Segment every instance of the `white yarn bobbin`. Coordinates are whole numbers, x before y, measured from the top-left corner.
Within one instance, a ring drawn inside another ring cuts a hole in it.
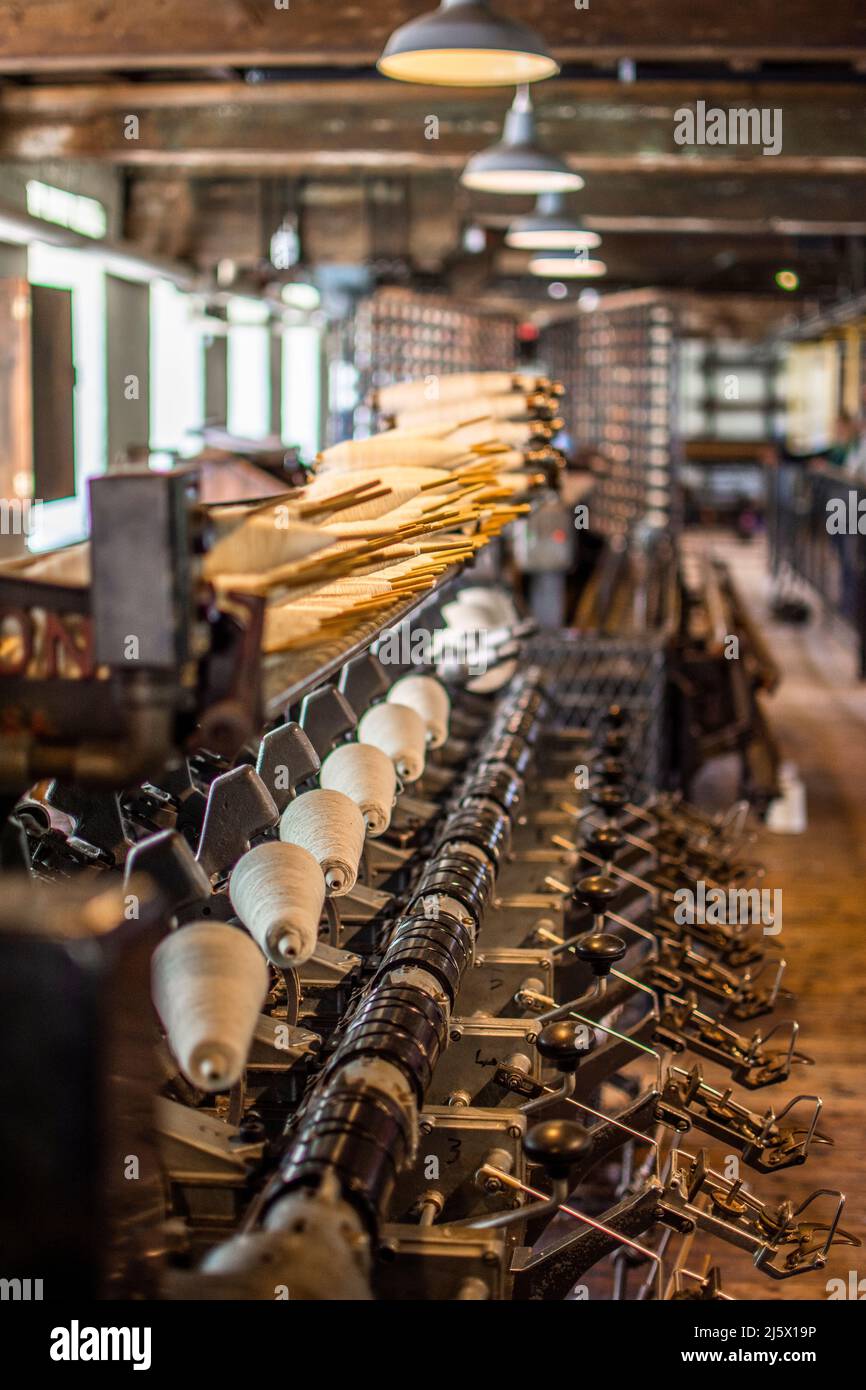
[[[280,839],[301,846],[312,854],[320,866],[329,896],[341,896],[351,891],[356,881],[365,838],[366,827],[363,815],[353,800],[340,791],[328,789],[314,789],[303,794],[286,807],[280,822]]]
[[[244,932],[221,922],[196,922],[174,931],[159,944],[152,959],[152,996],[170,1047],[186,1079],[200,1090],[210,1092],[225,1091],[237,1082],[245,1066],[257,1020],[268,989],[268,970],[258,945]]]
[[[424,770],[427,733],[427,727],[423,719],[415,710],[403,705],[384,702],[371,707],[362,718],[358,726],[358,742],[378,747],[390,757],[401,779],[407,783],[416,781]]]
[[[451,704],[447,691],[440,681],[431,676],[410,674],[399,679],[391,688],[387,697],[389,703],[403,705],[416,711],[424,720],[427,731],[427,740],[429,748],[439,748],[447,741]]]
[[[460,589],[455,600],[457,606],[468,605],[483,609],[489,626],[510,626],[518,621],[519,615],[511,597],[500,589],[479,585],[467,585]]]
[[[322,788],[341,792],[355,802],[365,818],[367,835],[372,838],[381,835],[389,826],[396,793],[396,771],[390,757],[379,748],[371,744],[349,743],[341,745],[328,755],[321,768],[320,783]]]
[[[318,940],[318,929],[327,887],[319,863],[308,850],[297,844],[268,841],[250,850],[240,858],[231,875],[229,883],[229,896],[236,913],[267,957],[280,968],[296,967],[307,961],[314,953]]]
[[[482,694],[492,693],[504,687],[516,674],[518,667],[517,660],[507,659],[491,667],[482,674],[467,681],[466,687],[470,692]]]
[[[456,601],[447,606],[447,614],[443,609],[448,631],[461,633],[474,632],[484,632],[503,625],[491,618],[489,608],[481,602]]]

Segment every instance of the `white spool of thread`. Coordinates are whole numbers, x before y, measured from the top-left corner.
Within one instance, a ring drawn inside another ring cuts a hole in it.
[[[315,789],[300,796],[286,807],[280,823],[280,837],[282,841],[298,845],[309,851],[317,861],[324,876],[328,896],[341,896],[351,891],[356,881],[366,830],[364,818],[356,803],[342,792],[330,789]]]
[[[485,650],[480,635],[487,631],[511,627],[518,619],[518,614],[510,598],[501,591],[483,586],[467,586],[459,592],[456,600],[442,608],[442,612],[448,625],[448,631],[463,634],[475,634],[479,641],[478,655],[480,659],[477,665],[481,667],[466,683],[466,688],[474,693],[491,693],[503,687],[517,671],[517,662],[511,659],[495,662],[495,653]],[[448,641],[443,639],[440,649],[433,645],[437,661],[444,660],[447,670]]]
[[[296,967],[307,961],[314,953],[318,940],[318,927],[324,903],[326,888],[320,864],[308,850],[296,844],[268,841],[255,847],[242,856],[233,870],[229,883],[229,896],[236,913],[267,957],[280,968]]]
[[[384,702],[371,707],[362,718],[358,726],[358,742],[378,747],[389,756],[402,780],[407,783],[415,782],[424,771],[427,727],[420,714],[404,705]]]
[[[443,612],[449,629],[463,633],[469,631],[484,631],[497,626],[496,620],[492,620],[488,608],[480,603],[461,601],[447,606],[447,613]]]
[[[239,1078],[246,1062],[255,1025],[268,989],[268,970],[258,945],[244,932],[221,922],[196,922],[174,931],[159,944],[152,959],[152,999],[164,1026],[169,1046],[187,1080],[202,1091],[213,1092],[229,1089]]]
[[[482,674],[467,681],[466,687],[470,692],[481,694],[493,693],[503,688],[515,676],[518,666],[517,661],[509,658],[490,668]]]
[[[322,788],[340,792],[349,797],[359,808],[365,818],[367,835],[372,838],[381,835],[389,826],[396,793],[396,771],[390,757],[378,747],[371,744],[349,743],[338,747],[328,755],[322,766],[319,779]]]
[[[517,610],[510,596],[501,590],[487,586],[472,585],[463,587],[459,592],[456,600],[458,607],[466,604],[481,608],[485,612],[488,624],[492,626],[510,626],[519,620]]]
[[[434,677],[423,675],[408,675],[398,680],[391,688],[387,696],[388,702],[405,706],[415,710],[422,718],[426,725],[428,747],[440,748],[447,740],[451,708],[450,699],[444,686]]]

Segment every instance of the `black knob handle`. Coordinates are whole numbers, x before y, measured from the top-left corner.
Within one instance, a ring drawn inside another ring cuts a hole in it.
[[[680,856],[689,846],[688,837],[681,833],[673,830],[663,830],[656,836],[654,844],[658,854],[674,858]]]
[[[592,1139],[586,1128],[574,1122],[565,1120],[549,1120],[534,1125],[527,1133],[524,1140],[524,1151],[529,1161],[542,1167],[551,1181],[560,1181],[567,1178],[572,1168],[589,1153],[592,1147]]]
[[[604,875],[598,874],[586,876],[578,880],[575,890],[577,900],[597,915],[604,913],[611,902],[620,893],[620,884],[614,879]]]
[[[625,779],[626,771],[624,763],[617,758],[609,757],[595,764],[593,770],[603,783],[613,785],[621,782]]]
[[[618,704],[612,704],[608,708],[603,717],[603,721],[608,727],[615,728],[620,728],[625,722],[626,714],[622,706]]]
[[[624,844],[623,834],[614,826],[593,827],[585,842],[586,847],[590,852],[607,861],[612,860]]]
[[[579,937],[574,946],[574,950],[579,959],[590,965],[594,975],[599,978],[607,976],[614,965],[624,957],[627,949],[626,944],[620,937],[608,933],[592,932]]]
[[[614,820],[626,803],[626,795],[620,787],[602,786],[594,790],[591,794],[591,802],[607,817]]]
[[[582,1058],[586,1056],[593,1047],[593,1035],[587,1025],[566,1018],[547,1024],[538,1037],[536,1044],[539,1053],[561,1073],[571,1074],[576,1071]]]

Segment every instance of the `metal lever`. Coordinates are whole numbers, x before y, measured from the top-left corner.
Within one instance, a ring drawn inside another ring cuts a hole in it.
[[[229,870],[249,847],[252,838],[274,825],[279,817],[278,809],[267,788],[253,768],[244,764],[216,778],[210,787],[205,818],[196,858],[210,880]]]
[[[192,844],[196,841],[201,831],[207,802],[207,796],[193,784],[188,760],[184,757],[174,767],[161,774],[155,785],[167,794],[177,806],[175,829],[185,836]]]
[[[771,1108],[762,1116],[733,1101],[730,1089],[722,1092],[704,1082],[699,1065],[689,1072],[671,1066],[657,1108],[657,1119],[680,1130],[691,1124],[715,1138],[730,1143],[742,1153],[744,1161],[757,1171],[770,1172],[801,1164],[805,1161],[812,1141],[828,1144],[833,1142],[816,1130],[822,1107],[820,1097],[800,1095],[792,1099],[776,1117]],[[808,1126],[803,1129],[785,1129],[780,1123],[792,1109],[804,1101],[814,1102],[814,1106]]]
[[[570,1010],[569,1017],[576,1019],[594,1029],[602,1032],[621,1043],[655,1058],[656,1066],[657,1090],[662,1091],[662,1061],[661,1054],[655,1049],[598,1021],[587,1018],[576,1012]]]
[[[130,849],[125,865],[125,878],[127,882],[134,874],[143,873],[150,877],[157,886],[169,910],[173,914],[196,903],[207,900],[211,895],[210,880],[202,865],[198,862],[185,838],[175,830],[166,829],[140,841]]]
[[[75,837],[107,854],[115,864],[119,862],[128,843],[120,809],[119,797],[116,793],[108,791],[93,792],[56,780],[51,782],[45,797],[46,803],[70,817],[74,824]]]
[[[388,693],[390,681],[383,665],[374,653],[368,652],[353,656],[341,669],[337,688],[346,698],[359,719],[373,703]]]
[[[291,800],[298,785],[318,773],[321,765],[319,757],[306,733],[297,722],[292,721],[271,730],[262,737],[256,764],[256,771],[273,799],[278,811],[282,812]]]
[[[557,1255],[575,1247],[575,1236],[568,1236],[539,1250],[517,1249],[512,1259],[511,1271],[533,1285],[549,1290],[553,1284],[561,1295],[575,1284],[583,1271],[608,1252],[611,1244],[626,1247],[655,1265],[659,1294],[662,1289],[663,1268],[661,1258],[657,1253],[617,1229],[611,1222],[625,1219],[624,1224],[632,1222],[640,1233],[653,1225],[658,1203],[659,1185],[653,1181],[645,1191],[613,1211],[608,1222],[597,1221],[563,1202],[558,1210],[589,1229],[581,1234],[585,1240],[593,1231],[604,1239],[601,1243],[596,1242],[585,1263],[579,1262],[563,1276],[557,1268]],[[497,1169],[491,1169],[504,1185],[543,1201],[545,1195]],[[545,1268],[549,1263],[554,1266],[548,1273]],[[480,1171],[486,1172],[487,1165]]]
[[[698,1009],[694,998],[684,999],[670,994],[660,1016],[656,1038],[678,1052],[686,1049],[730,1070],[734,1080],[748,1089],[755,1089],[787,1079],[793,1064],[811,1064],[813,1059],[795,1050],[800,1027],[794,1020],[780,1021],[766,1035],[756,1032],[751,1039],[745,1038]],[[786,1050],[768,1051],[765,1046],[775,1034],[786,1030],[790,1033],[788,1046]]]
[[[319,758],[323,760],[337,740],[354,729],[358,721],[356,713],[345,696],[334,685],[329,684],[305,696],[301,706],[300,723]]]
[[[671,1175],[660,1201],[659,1219],[677,1229],[696,1227],[753,1254],[754,1266],[774,1279],[783,1279],[822,1268],[834,1243],[860,1247],[860,1238],[840,1229],[839,1224],[845,1202],[844,1194],[832,1189],[817,1189],[797,1207],[783,1200],[774,1213],[743,1186],[741,1181],[727,1179],[706,1166],[706,1150],[694,1157],[679,1149],[671,1154]],[[821,1196],[837,1197],[837,1204],[831,1223],[822,1226],[796,1221]],[[697,1204],[696,1199],[705,1196],[709,1199],[709,1209]],[[818,1231],[827,1232],[824,1240],[815,1242],[814,1237]],[[785,1247],[795,1247],[784,1254]]]
[[[660,1179],[660,1144],[652,1135],[624,1123],[621,1118],[608,1116],[571,1096],[567,1102],[603,1122],[589,1130],[593,1145],[591,1160],[593,1166],[601,1156],[605,1156],[627,1140],[618,1140],[618,1133],[624,1133],[633,1141],[648,1145],[652,1148],[656,1179]],[[641,1118],[646,1118],[647,1123],[652,1123],[656,1092],[647,1092],[625,1113]],[[611,1130],[619,1132],[611,1137]]]
[[[557,1212],[568,1196],[570,1187],[569,1174],[580,1158],[585,1156],[590,1146],[589,1134],[583,1127],[572,1122],[555,1120],[541,1123],[528,1130],[523,1139],[524,1150],[529,1161],[541,1167],[550,1181],[552,1190],[548,1197],[541,1197],[541,1204],[533,1211],[533,1219],[543,1214]],[[496,1229],[525,1220],[525,1212],[518,1208],[468,1222],[471,1229]],[[481,1166],[480,1177],[485,1178],[500,1170],[488,1163]]]

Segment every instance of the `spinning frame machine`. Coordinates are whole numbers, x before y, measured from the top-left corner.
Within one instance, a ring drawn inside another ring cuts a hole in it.
[[[477,583],[466,597],[498,642],[487,679],[450,666],[446,686],[428,666],[403,707],[423,723],[419,766],[393,756],[397,797],[341,878],[310,841],[313,934],[293,940],[268,865],[303,838],[336,751],[378,744],[364,733],[403,683],[374,654],[382,623],[261,699],[260,604],[218,609],[194,587],[190,558],[201,545],[190,474],[112,477],[94,485],[93,581],[82,613],[80,591],[41,591],[4,577],[3,607],[32,625],[42,664],[37,681],[7,670],[2,681],[5,888],[0,919],[5,1070],[2,1220],[16,1272],[70,1278],[93,1296],[192,1298],[573,1300],[612,1259],[615,1298],[726,1299],[718,1267],[691,1271],[687,1253],[696,1235],[740,1250],[770,1281],[817,1273],[834,1245],[858,1243],[842,1226],[844,1195],[819,1188],[803,1203],[761,1197],[761,1175],[803,1164],[826,1139],[819,1097],[808,1092],[776,1110],[771,1089],[805,1064],[776,942],[752,927],[679,921],[673,907],[683,887],[747,888],[761,872],[749,857],[746,804],[711,818],[670,790],[634,785],[640,745],[659,734],[644,703],[598,695],[582,728],[566,727],[557,669],[533,662],[508,596]],[[159,576],[145,617],[155,659],[138,676],[110,667],[118,636],[142,628],[141,586]],[[433,594],[388,616],[434,630],[461,583],[450,573]],[[749,1175],[730,1179],[711,1165],[706,1143],[722,1143]],[[71,642],[96,680],[64,680],[64,650]],[[43,1082],[50,1067],[60,1085],[46,1125]],[[242,865],[263,867],[252,894],[241,892]]]

